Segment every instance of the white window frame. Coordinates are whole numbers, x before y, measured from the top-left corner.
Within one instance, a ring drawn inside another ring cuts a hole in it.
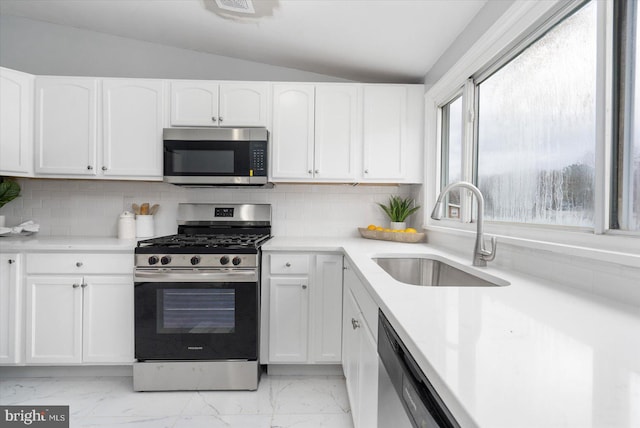
[[[468,161],[463,166],[464,180],[473,182],[474,137],[475,127],[474,105],[476,85],[470,76],[491,72],[512,58],[514,49],[534,40],[582,4],[582,0],[540,2],[516,1],[450,70],[425,93],[425,141],[426,167],[429,172],[425,178],[424,199],[428,208],[424,210],[424,229],[471,237],[475,232],[475,225],[469,222],[471,211],[470,195],[462,199],[462,220],[443,219],[439,221],[432,220],[429,215],[441,188],[440,107],[452,99],[452,95],[464,84],[463,101],[467,114],[463,134],[463,157]],[[613,91],[613,2],[596,1],[597,13],[597,41],[596,126],[595,211],[593,229],[583,229],[572,227],[525,224],[485,223],[485,231],[499,237],[499,241],[524,247],[557,252],[640,267],[640,233],[613,230],[609,229],[611,174],[611,152],[614,128],[612,115]]]

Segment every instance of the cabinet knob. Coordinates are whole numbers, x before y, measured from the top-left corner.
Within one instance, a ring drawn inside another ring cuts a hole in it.
[[[291,267],[291,263],[289,262],[288,262],[284,265],[287,267]]]
[[[87,170],[93,170],[93,166],[89,165],[87,166]]]
[[[83,263],[81,262],[76,262],[76,266],[78,267],[82,267],[83,265]]]
[[[368,169],[365,169],[364,172],[366,174],[370,173],[369,172]]]
[[[107,171],[108,169],[108,167],[104,166],[101,167],[102,171]]]
[[[302,289],[307,289],[307,285],[302,285]]]
[[[217,120],[217,118],[215,117],[213,117],[211,118],[213,122],[216,122]]]
[[[75,283],[74,285],[73,283],[73,288],[79,288],[80,286],[80,284]]]
[[[81,286],[83,288],[87,287],[88,284],[86,283],[82,283]]]
[[[219,117],[218,120],[220,122],[224,121],[223,120],[223,117]]]
[[[353,318],[351,319],[352,327],[355,330],[360,327],[360,325],[359,321]]]
[[[312,170],[308,170],[308,174],[312,174],[314,172]]]
[[[319,172],[319,169],[317,169],[313,172],[316,174],[320,173]]]
[[[15,260],[11,259],[9,259],[8,262],[10,264],[14,264],[15,262]]]

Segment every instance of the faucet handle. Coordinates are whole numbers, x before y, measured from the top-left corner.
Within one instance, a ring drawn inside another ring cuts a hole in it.
[[[492,261],[495,259],[497,246],[497,238],[494,236],[492,236],[490,242],[491,242],[491,246],[490,250],[488,250],[484,249],[484,242],[481,244],[483,244],[483,248],[481,249],[482,259],[486,261]]]

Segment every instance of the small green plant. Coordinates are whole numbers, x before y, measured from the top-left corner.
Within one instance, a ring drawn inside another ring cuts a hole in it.
[[[16,198],[20,195],[20,187],[18,183],[12,180],[0,179],[0,209],[2,207]]]
[[[404,222],[406,218],[418,210],[421,206],[413,206],[415,201],[411,198],[403,198],[396,196],[391,196],[388,205],[386,205],[379,203],[378,204],[386,214],[392,222]]]

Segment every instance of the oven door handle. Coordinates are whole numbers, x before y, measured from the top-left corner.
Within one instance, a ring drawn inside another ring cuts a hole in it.
[[[136,270],[134,274],[134,282],[227,282],[258,282],[258,271],[254,269],[241,270],[237,269],[230,270],[222,269],[189,269],[184,271],[177,270],[160,272],[158,271],[144,271]]]

